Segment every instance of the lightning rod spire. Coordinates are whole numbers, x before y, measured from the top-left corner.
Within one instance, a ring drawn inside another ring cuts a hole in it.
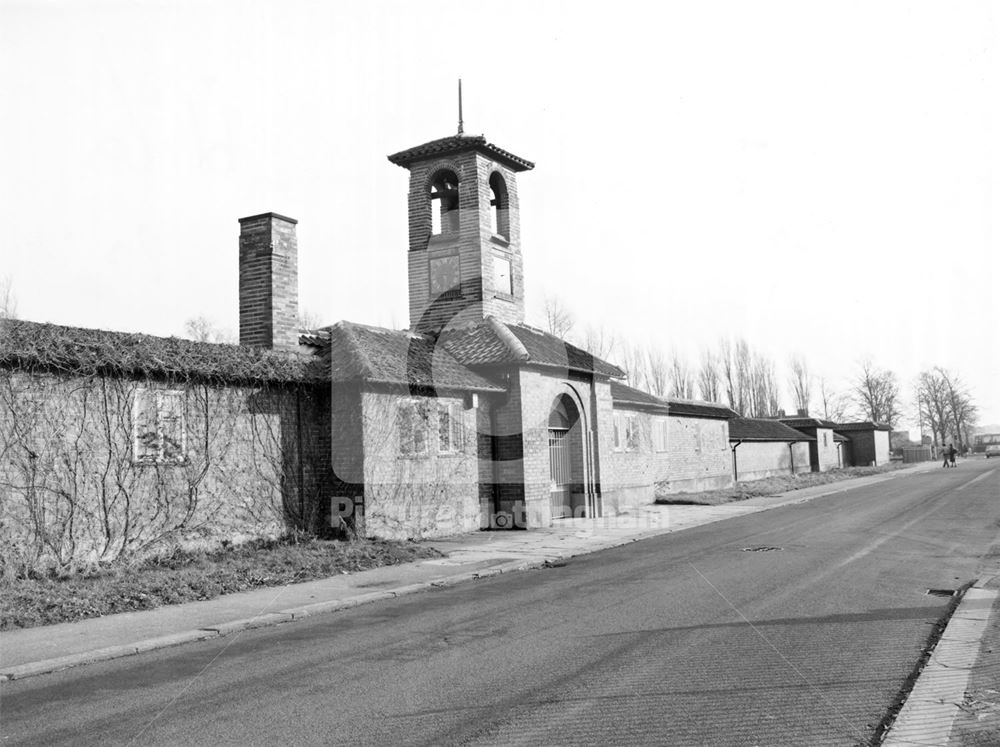
[[[461,136],[464,132],[462,104],[462,82],[460,77],[458,80],[458,129],[457,134]]]

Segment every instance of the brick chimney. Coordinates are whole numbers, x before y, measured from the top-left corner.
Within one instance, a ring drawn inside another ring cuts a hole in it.
[[[298,350],[298,304],[296,220],[273,213],[265,213],[240,219],[239,257],[239,341],[241,345],[258,346],[282,350]]]

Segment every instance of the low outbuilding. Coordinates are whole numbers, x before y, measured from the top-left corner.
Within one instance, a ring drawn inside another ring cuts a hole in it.
[[[791,475],[811,471],[810,454],[814,439],[774,419],[736,418],[728,421],[733,476],[735,481],[761,479],[775,475]]]
[[[836,433],[847,440],[850,445],[851,460],[845,464],[851,464],[855,466],[876,466],[890,463],[890,439],[891,427],[869,421],[837,424],[835,428]]]

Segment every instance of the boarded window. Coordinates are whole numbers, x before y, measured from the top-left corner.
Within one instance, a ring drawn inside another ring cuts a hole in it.
[[[398,427],[400,442],[399,451],[402,456],[421,456],[427,454],[428,448],[427,430],[428,426],[427,407],[425,402],[414,400],[406,400],[399,403],[398,420]]]
[[[625,415],[626,450],[631,451],[639,451],[639,436],[637,420],[634,415]]]
[[[133,459],[134,463],[159,464],[179,464],[184,462],[186,457],[186,430],[184,414],[184,392],[175,390],[158,390],[141,388],[136,390],[133,406]]]
[[[462,451],[464,446],[464,430],[462,420],[462,407],[456,402],[438,402],[438,453],[458,453]]]
[[[667,434],[668,422],[666,418],[659,417],[654,420],[652,426],[652,434],[654,450],[657,452],[663,452],[667,450]]]
[[[639,437],[635,415],[620,413],[616,413],[613,420],[614,426],[614,450],[619,451],[638,451],[639,445]]]

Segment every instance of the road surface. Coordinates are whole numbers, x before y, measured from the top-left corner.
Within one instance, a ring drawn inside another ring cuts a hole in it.
[[[950,599],[926,593],[928,589],[954,589],[975,578],[990,554],[1000,552],[1000,471],[995,460],[978,460],[786,507],[732,519],[570,560],[563,566],[507,575],[242,634],[0,685],[2,744],[286,744],[667,745],[866,745],[904,685]]]

